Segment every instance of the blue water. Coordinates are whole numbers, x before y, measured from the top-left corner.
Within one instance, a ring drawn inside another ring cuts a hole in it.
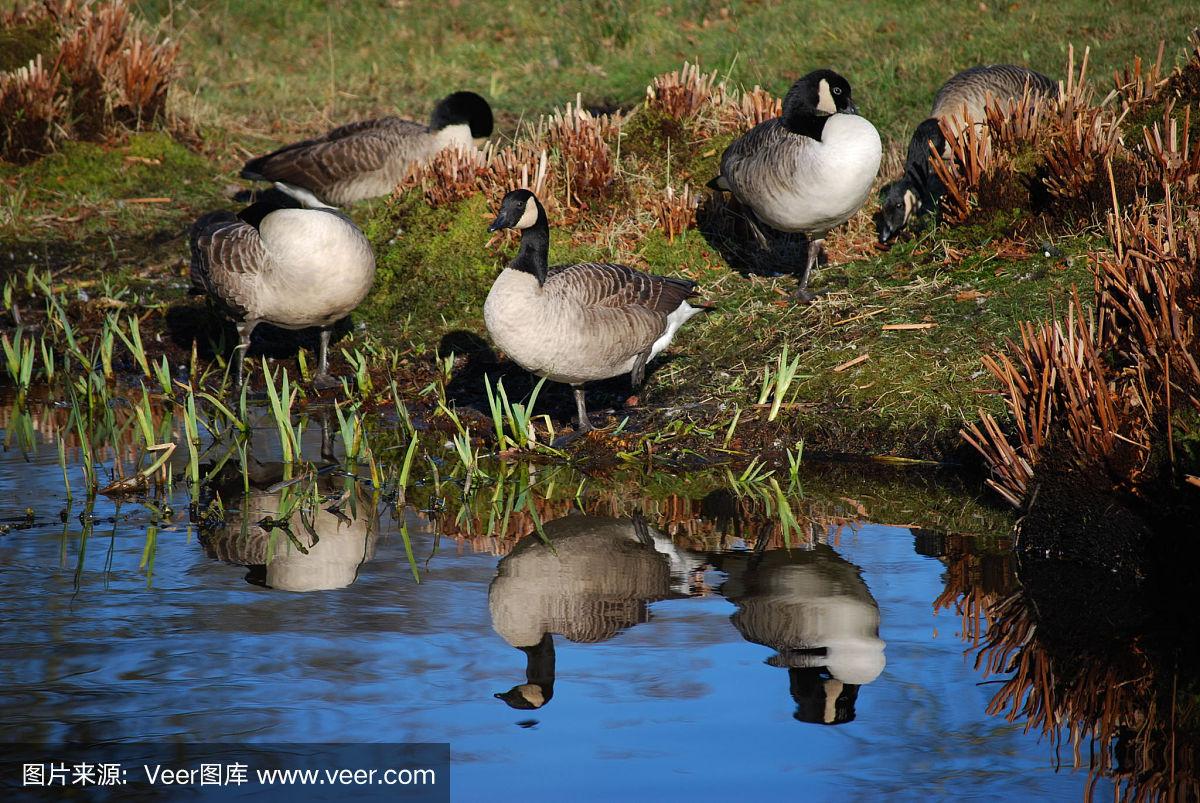
[[[36,527],[0,536],[0,718],[3,740],[47,743],[111,741],[264,742],[450,742],[453,756],[452,782],[455,799],[569,799],[866,798],[1081,798],[1087,773],[1053,768],[1051,747],[1014,725],[984,713],[993,690],[965,654],[958,615],[931,606],[944,587],[942,562],[916,554],[909,530],[870,524],[829,537],[823,560],[844,578],[860,568],[861,586],[849,589],[860,614],[876,605],[886,667],[858,690],[853,719],[837,726],[798,721],[787,669],[766,663],[776,650],[747,640],[733,624],[725,573],[710,567],[702,574],[707,593],[647,602],[640,622],[594,644],[554,636],[553,696],[539,709],[515,710],[494,696],[526,682],[526,655],[496,633],[488,595],[501,558],[433,534],[424,516],[405,511],[423,582],[414,582],[395,520],[383,512],[365,560],[350,572],[347,587],[298,593],[248,582],[249,569],[209,557],[182,509],[159,530],[152,577],[140,566],[149,511],[100,499],[80,571],[78,502],[64,527],[56,518],[62,479],[51,448],[28,463],[12,450],[0,456],[0,521],[36,508]],[[299,570],[276,585],[311,581],[311,571]],[[746,552],[712,561],[748,566]]]

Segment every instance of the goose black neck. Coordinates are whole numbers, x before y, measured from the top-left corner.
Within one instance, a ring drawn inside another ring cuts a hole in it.
[[[534,225],[522,230],[521,244],[518,254],[511,264],[511,268],[529,273],[537,278],[539,286],[545,282],[548,269],[548,258],[549,236],[548,225],[544,212],[539,206],[537,219]]]
[[[784,118],[784,122],[789,131],[817,140],[821,142],[823,130],[830,115],[820,115],[796,113]]]

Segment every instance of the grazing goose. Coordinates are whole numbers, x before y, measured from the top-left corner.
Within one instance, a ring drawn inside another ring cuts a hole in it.
[[[375,260],[368,240],[348,217],[337,210],[280,208],[277,204],[257,202],[236,215],[224,210],[202,216],[190,230],[192,285],[204,291],[226,315],[236,322],[239,338],[235,386],[241,387],[243,362],[253,329],[262,321],[287,329],[321,327],[317,387],[336,385],[327,369],[327,353],[331,327],[357,307],[367,295],[375,276]]]
[[[731,192],[759,221],[780,232],[801,232],[808,238],[808,254],[798,293],[802,299],[812,300],[806,289],[811,270],[816,266],[827,231],[849,219],[864,204],[878,170],[882,154],[880,137],[872,124],[858,115],[847,80],[832,70],[817,70],[801,78],[791,88],[783,101],[783,116],[763,122],[733,142],[722,154],[720,173],[708,186]]]
[[[904,173],[901,178],[887,185],[881,192],[881,207],[875,219],[880,244],[886,243],[907,225],[912,216],[932,211],[944,190],[929,164],[930,147],[947,157],[947,143],[940,124],[944,119],[951,134],[957,136],[969,125],[979,125],[984,122],[986,104],[992,99],[1008,103],[1021,98],[1027,86],[1033,95],[1056,97],[1058,92],[1057,84],[1047,76],[1027,68],[1013,65],[989,65],[969,68],[950,78],[936,94],[930,117],[918,124],[909,144]]]
[[[527,655],[526,682],[494,696],[516,709],[538,709],[552,698],[555,675],[553,633],[577,643],[598,643],[612,638],[621,631],[648,620],[647,602],[670,596],[670,558],[655,549],[658,538],[642,518],[623,519],[583,515],[569,515],[543,524],[543,536],[533,532],[520,540],[509,554],[500,560],[488,596],[493,628],[504,640]]]
[[[522,231],[519,255],[496,278],[484,305],[485,324],[495,344],[519,365],[535,374],[573,386],[581,433],[593,428],[587,416],[583,384],[629,373],[635,389],[643,381],[646,364],[669,345],[681,325],[701,310],[685,300],[695,294],[695,283],[680,279],[649,275],[619,264],[594,263],[548,266],[549,230],[544,208],[531,191],[521,188],[507,194],[489,232],[511,227]]]
[[[729,576],[719,591],[738,607],[730,620],[745,639],[777,651],[766,663],[789,670],[791,692],[797,707],[794,715],[797,720],[837,725],[852,720],[859,686],[873,682],[885,668],[884,645],[878,634],[880,619],[879,608],[857,568],[826,544],[818,544],[810,549],[800,548],[734,553],[717,558],[717,567]]]
[[[391,193],[413,163],[425,161],[447,147],[476,147],[493,132],[493,113],[486,100],[473,92],[455,92],[438,103],[428,126],[394,117],[362,121],[335,128],[322,137],[291,144],[246,163],[241,173],[243,178],[271,182],[309,208],[340,206]]]

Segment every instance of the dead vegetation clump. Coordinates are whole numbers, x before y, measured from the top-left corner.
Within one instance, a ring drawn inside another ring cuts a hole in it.
[[[677,120],[686,121],[696,116],[707,107],[722,107],[727,99],[726,83],[717,81],[717,71],[702,73],[699,66],[685,62],[681,69],[655,77],[647,88],[646,97],[646,107],[657,110],[667,117]]]
[[[672,242],[694,223],[699,200],[697,196],[692,194],[690,185],[685,185],[682,191],[677,194],[669,184],[662,195],[650,201],[651,210],[654,214],[659,226],[667,237]]]
[[[985,357],[985,367],[999,380],[1012,418],[1008,431],[981,410],[981,421],[964,429],[963,438],[982,454],[993,475],[988,483],[1015,507],[1023,506],[1038,462],[1051,449],[1084,471],[1097,472],[1117,490],[1136,494],[1153,481],[1177,473],[1176,429],[1200,414],[1200,277],[1200,210],[1177,208],[1166,187],[1167,201],[1155,204],[1143,199],[1121,216],[1109,215],[1109,235],[1116,252],[1095,256],[1092,266],[1096,284],[1090,314],[1077,296],[1072,299],[1065,321],[1022,325],[1020,343],[1010,342],[1006,354]]]
[[[41,4],[29,5],[4,16],[4,25],[52,26],[54,40],[47,53],[39,54],[27,65],[0,75],[0,158],[18,162],[28,161],[50,152],[57,143],[70,138],[97,140],[108,138],[124,130],[141,130],[162,125],[166,120],[166,102],[179,44],[158,39],[134,18],[124,0],[42,0]]]
[[[585,205],[589,199],[601,198],[609,189],[615,177],[615,160],[607,142],[617,137],[619,125],[610,115],[593,115],[582,107],[581,99],[578,95],[575,104],[568,103],[565,110],[556,110],[553,115],[540,121],[535,139],[543,141],[557,154],[562,168],[563,195],[568,206],[577,207]]]
[[[1060,211],[1102,208],[1111,250],[1091,257],[1094,286],[1087,304],[1075,293],[1062,320],[1022,324],[1019,342],[1010,342],[1005,353],[985,357],[984,366],[999,381],[1010,415],[1006,426],[985,413],[961,433],[982,456],[993,474],[989,482],[1014,507],[1026,506],[1038,464],[1052,453],[1059,464],[1102,479],[1114,491],[1144,496],[1148,490],[1195,472],[1197,455],[1176,442],[1200,439],[1200,210],[1200,142],[1192,128],[1190,104],[1179,110],[1176,97],[1163,97],[1173,78],[1200,70],[1200,38],[1192,37],[1198,51],[1168,79],[1161,76],[1161,50],[1154,66],[1145,70],[1140,61],[1114,79],[1117,88],[1105,100],[1121,97],[1121,114],[1093,104],[1084,84],[1086,62],[1055,101],[1040,101],[1040,111],[1022,101],[1009,120],[1000,120],[989,110],[988,131],[995,147],[981,156],[978,138],[969,132],[953,144],[958,165],[934,164],[949,181],[946,209],[951,219],[966,220],[977,206],[988,177],[1020,157],[1009,134],[1025,135],[1041,161],[1041,188]],[[1160,103],[1162,116],[1121,137],[1122,119]]]
[[[691,182],[696,163],[720,153],[708,140],[715,136],[737,133],[781,113],[781,100],[758,86],[743,92],[730,87],[713,73],[703,73],[697,66],[685,63],[682,69],[655,78],[647,89],[647,102],[629,115],[593,114],[585,108],[581,96],[534,124],[523,125],[509,144],[491,146],[475,156],[443,153],[414,169],[397,188],[397,194],[418,190],[432,207],[452,204],[481,191],[493,206],[510,190],[523,186],[535,192],[557,224],[575,224],[578,237],[602,234],[600,227],[612,232],[612,204],[647,214],[630,212],[620,234],[632,244],[651,227],[659,227],[671,241],[696,225],[696,213],[701,194]],[[667,175],[658,175],[665,164]]]
[[[947,191],[940,206],[945,220],[955,225],[993,212],[1034,207],[1061,226],[1075,226],[1081,222],[1102,221],[1114,185],[1122,201],[1133,199],[1133,176],[1125,167],[1130,157],[1120,145],[1124,115],[1117,114],[1109,103],[1094,104],[1094,93],[1087,79],[1087,51],[1076,72],[1073,49],[1068,58],[1067,79],[1056,98],[1032,95],[1029,90],[1016,102],[994,100],[987,105],[983,124],[965,127],[958,136],[944,121],[942,125],[952,159],[931,158],[931,167]],[[1114,165],[1120,181],[1113,185],[1108,176]]]
[[[415,165],[397,189],[402,192],[412,188],[419,189],[427,203],[434,208],[460,201],[476,193],[487,171],[486,160],[475,149],[445,148],[426,162]]]
[[[0,156],[11,161],[25,161],[50,151],[56,142],[63,137],[62,125],[65,121],[66,98],[60,93],[61,74],[46,69],[40,54],[28,65],[11,72],[0,73],[0,122]]]

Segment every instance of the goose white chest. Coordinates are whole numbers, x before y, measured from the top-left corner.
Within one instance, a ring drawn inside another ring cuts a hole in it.
[[[623,354],[610,355],[604,344],[589,335],[580,310],[567,299],[549,297],[532,274],[506,267],[497,277],[484,304],[485,325],[495,345],[524,369],[553,381],[576,385],[612,376],[632,370],[633,357]]]
[[[880,165],[882,150],[879,134],[871,123],[859,115],[835,114],[826,122],[820,141],[793,134],[794,142],[771,155],[779,161],[761,166],[763,179],[746,200],[763,221],[776,230],[822,235],[831,228],[849,219],[866,201]]]

